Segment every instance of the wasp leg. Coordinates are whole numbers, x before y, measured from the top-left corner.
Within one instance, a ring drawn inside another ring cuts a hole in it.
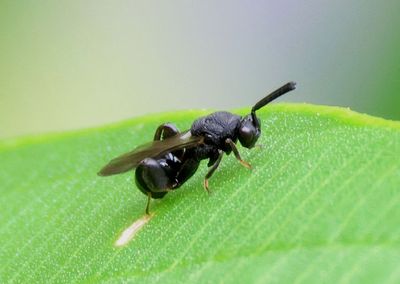
[[[171,137],[179,133],[180,132],[179,130],[174,124],[170,123],[164,123],[158,127],[154,135],[154,141],[163,140],[167,138]]]
[[[229,145],[231,148],[237,160],[244,166],[249,169],[251,169],[251,165],[247,162],[242,159],[236,146],[234,142],[229,138],[228,137],[225,141],[225,143]]]
[[[176,186],[177,182],[175,178],[171,178],[172,174],[169,174],[170,168],[165,164],[163,159],[157,160],[150,158],[146,158],[139,164],[135,172],[135,180],[138,187],[144,194],[148,196],[148,200],[146,208],[146,215],[149,211],[150,199],[159,199],[164,197],[168,192],[173,190]]]
[[[151,192],[149,192],[147,193],[148,197],[148,198],[146,207],[145,212],[147,215],[150,215],[149,211],[150,203],[152,196]]]
[[[210,194],[209,186],[208,181],[209,179],[213,174],[218,167],[222,159],[224,153],[222,150],[218,150],[219,154],[217,159],[211,167],[205,177],[203,185],[205,190]]]
[[[191,177],[192,177],[197,170],[200,164],[200,161],[196,159],[190,158],[186,159],[185,159],[180,168],[176,178],[178,183],[176,187],[176,188],[181,186],[183,184]]]

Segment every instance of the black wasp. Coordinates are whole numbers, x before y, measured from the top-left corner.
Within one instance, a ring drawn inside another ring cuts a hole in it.
[[[253,148],[261,133],[260,122],[256,115],[256,111],[275,99],[295,88],[295,82],[289,82],[262,99],[253,106],[251,113],[243,117],[227,112],[221,111],[196,119],[189,130],[180,132],[176,126],[170,123],[166,123],[159,126],[156,131],[152,142],[140,146],[135,149],[112,160],[99,171],[98,175],[107,176],[126,172],[135,168],[136,183],[139,188],[148,198],[145,212],[149,215],[149,206],[151,198],[158,199],[163,197],[169,192],[178,188],[188,180],[197,170],[201,160],[209,159],[208,164],[209,170],[204,179],[204,188],[209,193],[208,181],[218,167],[224,153],[229,154],[233,152],[237,160],[246,167],[250,168],[249,164],[242,159],[235,144],[238,139],[243,147]]]

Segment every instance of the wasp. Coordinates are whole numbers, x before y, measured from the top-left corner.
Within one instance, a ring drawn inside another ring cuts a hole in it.
[[[135,181],[138,188],[148,197],[145,211],[148,215],[151,199],[161,199],[169,192],[181,187],[197,170],[202,160],[207,159],[209,169],[204,179],[203,185],[205,190],[210,194],[209,180],[220,164],[224,154],[228,155],[232,152],[238,161],[247,168],[251,168],[250,164],[242,159],[236,145],[238,139],[242,146],[250,149],[254,147],[261,133],[261,121],[256,115],[256,111],[282,95],[295,89],[295,82],[288,82],[259,101],[253,106],[250,113],[244,117],[224,111],[215,112],[194,121],[190,129],[182,132],[172,123],[161,124],[156,130],[152,141],[138,147],[131,151],[113,159],[97,173],[101,176],[108,176],[122,173],[135,169]]]

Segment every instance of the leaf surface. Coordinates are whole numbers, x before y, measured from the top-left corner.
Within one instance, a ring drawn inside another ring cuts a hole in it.
[[[194,177],[178,190],[151,204],[152,217],[126,246],[116,247],[115,242],[123,231],[143,215],[147,197],[136,189],[132,172],[105,178],[96,175],[99,169],[113,158],[151,140],[156,127],[163,122],[174,122],[182,130],[188,129],[194,119],[209,112],[193,111],[148,116],[101,128],[0,142],[0,231],[1,251],[0,282],[114,282],[129,281],[141,283],[195,283],[199,282],[250,283],[283,282],[292,283],[329,282],[333,283],[400,282],[400,123],[379,119],[338,108],[307,105],[275,104],[259,112],[262,122],[261,148],[249,150],[239,147],[242,157],[254,166],[251,171],[240,165],[232,155],[224,157],[220,167],[210,180],[211,196],[205,193],[201,185],[207,169],[204,161]]]

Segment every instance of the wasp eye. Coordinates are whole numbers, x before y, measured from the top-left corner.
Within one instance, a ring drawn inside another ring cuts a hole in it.
[[[244,126],[245,127],[241,127],[239,131],[239,139],[242,145],[246,147],[249,147],[254,139],[253,129],[252,129],[248,127]]]
[[[255,126],[251,117],[252,116],[246,116],[246,117],[242,119],[239,130],[239,134],[238,137],[240,142],[243,146],[247,148],[253,148],[258,139],[260,135],[260,133],[259,129]]]

